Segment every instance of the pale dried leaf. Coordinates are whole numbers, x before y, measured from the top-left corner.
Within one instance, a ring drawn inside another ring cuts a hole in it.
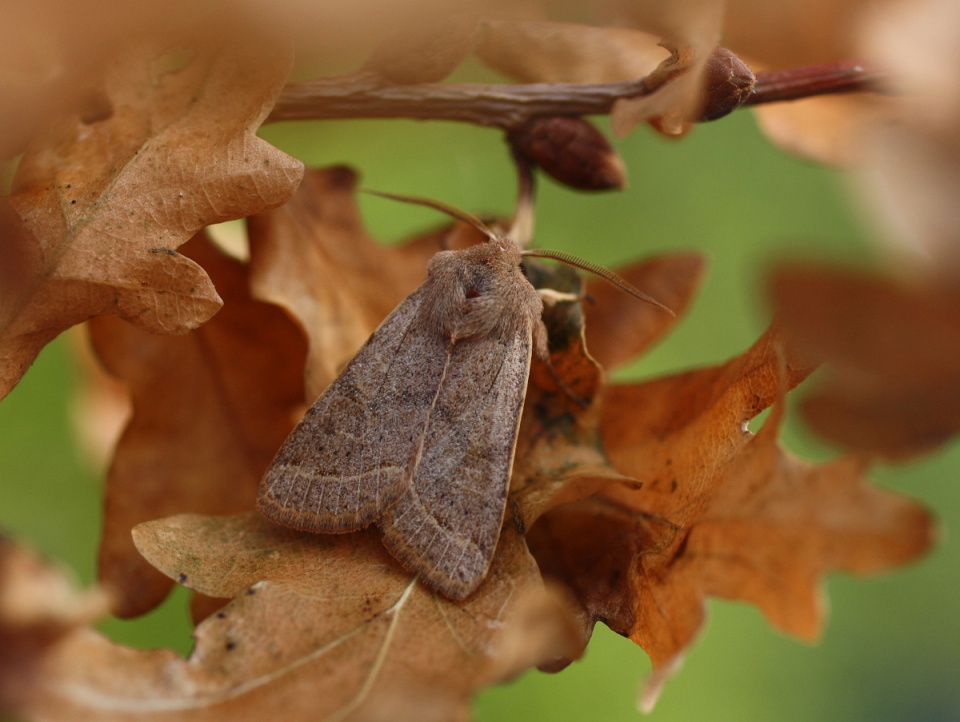
[[[636,80],[652,72],[668,53],[658,45],[658,37],[631,28],[602,27],[547,21],[487,21],[484,25],[484,32],[476,53],[488,66],[521,82],[594,83]]]
[[[186,662],[162,652],[144,653],[112,648],[87,635],[60,649],[35,703],[38,709],[70,710],[72,719],[130,720],[148,710],[169,719],[385,719],[384,701],[392,705],[393,719],[408,719],[440,709],[448,720],[465,718],[468,698],[478,688],[512,676],[527,666],[578,653],[580,641],[555,596],[544,596],[538,573],[519,535],[507,528],[488,581],[469,600],[457,604],[427,591],[385,552],[373,531],[333,536],[293,532],[253,514],[224,518],[186,515],[140,525],[134,533],[138,547],[168,575],[204,593],[237,598],[198,627],[196,648]]]
[[[864,159],[865,146],[873,131],[865,132],[871,126],[890,118],[897,101],[872,93],[854,93],[856,94],[816,97],[785,103],[773,103],[753,108],[760,128],[771,141],[787,152],[823,164],[844,167],[852,167],[861,164]]]
[[[648,78],[648,85],[654,92],[634,98],[618,99],[611,112],[611,125],[615,135],[623,137],[639,124],[649,122],[660,132],[672,136],[682,135],[692,127],[691,120],[699,115],[703,94],[703,72],[710,56],[719,43],[724,6],[716,0],[680,0],[667,6],[659,5],[652,6],[635,5],[631,8],[633,25],[644,29],[658,28],[663,44],[671,53]]]
[[[878,5],[872,0],[770,0],[726,0],[726,11],[723,23],[723,43],[739,55],[764,67],[787,68],[858,57],[857,42],[859,30],[866,14]]]

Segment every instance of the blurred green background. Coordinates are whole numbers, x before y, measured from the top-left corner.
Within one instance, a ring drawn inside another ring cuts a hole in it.
[[[875,255],[847,200],[846,180],[836,173],[781,154],[759,135],[749,112],[738,112],[676,143],[642,128],[618,145],[630,172],[630,187],[625,192],[594,195],[577,193],[545,180],[540,190],[536,244],[572,252],[612,267],[645,255],[673,249],[700,249],[710,257],[710,274],[688,317],[669,338],[619,377],[644,378],[720,361],[749,347],[769,319],[763,291],[764,270],[779,258],[801,254],[849,263],[872,263]],[[741,604],[712,601],[707,625],[677,676],[669,682],[651,719],[657,722],[749,720],[943,721],[960,719],[960,546],[950,531],[960,528],[960,449],[956,445],[906,467],[877,469],[873,478],[927,503],[941,519],[943,538],[928,558],[908,568],[877,578],[830,577],[825,586],[831,612],[821,643],[810,648],[771,631],[756,610]],[[100,519],[100,478],[75,447],[71,422],[76,377],[69,344],[61,339],[47,348],[19,386],[0,407],[0,526],[73,569],[82,584],[92,583]],[[365,187],[433,197],[475,212],[511,213],[515,191],[514,174],[498,132],[453,124],[391,121],[284,124],[266,128],[262,135],[311,164],[347,163],[359,170]],[[634,707],[639,683],[650,667],[643,651],[599,625],[585,658],[557,676],[533,672],[481,695],[476,709],[479,720],[564,720],[623,721],[643,719]],[[158,611],[133,622],[107,621],[103,629],[128,644],[190,649],[185,593],[179,591]],[[443,221],[436,213],[364,196],[360,201],[372,233],[388,242]],[[785,431],[784,444],[803,456],[825,460],[834,452],[815,441],[795,419]]]

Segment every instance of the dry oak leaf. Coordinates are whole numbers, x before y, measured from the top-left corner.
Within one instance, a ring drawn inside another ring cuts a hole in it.
[[[603,410],[602,438],[615,468],[644,482],[640,488],[612,485],[577,503],[559,506],[542,517],[527,537],[545,576],[567,583],[580,602],[587,625],[598,619],[645,648],[655,669],[643,692],[642,705],[649,709],[703,623],[705,599],[711,595],[751,601],[780,629],[808,640],[815,636],[822,620],[815,581],[833,568],[861,572],[881,570],[911,560],[928,548],[931,519],[918,505],[864,484],[861,463],[847,459],[817,467],[793,459],[775,445],[780,419],[777,411],[756,437],[745,429],[748,421],[777,398],[782,383],[793,387],[811,370],[786,350],[775,326],[747,352],[725,364],[651,382],[609,386]]]
[[[183,512],[228,514],[252,509],[261,476],[304,407],[302,372],[307,345],[299,330],[280,308],[250,298],[246,265],[223,254],[201,233],[181,249],[207,271],[225,300],[224,308],[202,328],[183,336],[153,335],[113,317],[98,317],[89,323],[94,348],[109,373],[126,384],[133,402],[133,413],[116,447],[106,481],[104,523],[99,556],[99,583],[111,592],[114,613],[122,617],[138,616],[161,602],[172,583],[143,561],[130,540],[130,530],[139,522]]]
[[[186,661],[168,649],[138,650],[116,644],[83,624],[104,607],[98,595],[78,595],[63,578],[20,551],[0,544],[0,567],[5,573],[0,599],[0,664],[9,661],[16,674],[0,676],[0,711],[24,718],[108,722],[149,718],[211,722],[273,719],[416,720],[466,720],[466,705],[474,690],[509,677],[535,664],[578,652],[576,630],[562,602],[542,586],[533,563],[515,532],[504,544],[507,548],[494,570],[500,583],[460,605],[435,597],[397,566],[371,535],[319,536],[285,530],[252,513],[228,519],[185,515],[137,527],[137,541],[158,563],[204,592],[237,596],[229,605],[197,627],[195,648]]]
[[[813,394],[804,399],[802,410],[807,421],[818,434],[847,448],[886,459],[901,459],[928,451],[948,441],[960,431],[960,372],[955,361],[960,357],[960,290],[954,281],[937,284],[930,278],[925,285],[816,265],[794,265],[780,268],[771,278],[771,296],[792,339],[826,362],[825,373]]]
[[[154,717],[182,720],[340,719],[345,720],[466,720],[468,700],[477,689],[513,676],[527,667],[579,652],[577,630],[558,599],[545,592],[535,565],[516,530],[505,532],[487,584],[468,600],[456,603],[431,593],[387,554],[373,532],[320,536],[289,530],[252,513],[233,517],[183,515],[139,525],[133,532],[138,548],[165,573],[204,594],[235,599],[195,629],[196,646],[187,661],[161,651],[141,652],[114,647],[88,634],[69,641],[50,662],[31,711],[56,712],[69,719],[127,720],[149,713]]]
[[[325,389],[391,310],[424,280],[429,259],[443,247],[456,248],[481,240],[482,235],[462,224],[430,233],[397,247],[385,246],[372,239],[364,227],[355,201],[357,174],[345,165],[320,169],[307,169],[302,183],[290,202],[279,208],[248,218],[252,295],[282,307],[301,325],[311,344],[306,369],[306,398],[312,401]]]
[[[866,22],[883,5],[867,0],[850,0],[840,3],[829,0],[798,2],[794,0],[728,0],[723,26],[723,44],[733,50],[755,71],[787,69],[859,58],[878,60],[875,53],[865,53],[860,41]],[[763,133],[782,150],[821,163],[847,167],[862,161],[865,148],[872,142],[864,130],[887,121],[902,101],[875,93],[860,93],[814,97],[796,101],[765,104],[752,109]],[[924,61],[925,73],[929,74],[931,64]],[[898,32],[903,38],[910,34],[898,27]],[[936,57],[935,52],[922,57]]]
[[[78,117],[64,119],[30,145],[18,170],[9,204],[23,222],[9,241],[23,246],[17,253],[27,277],[10,293],[4,292],[0,320],[0,397],[12,388],[42,347],[65,328],[97,315],[117,315],[152,333],[184,333],[210,319],[222,303],[200,266],[173,251],[205,225],[240,217],[286,202],[299,182],[303,165],[254,135],[268,112],[289,71],[291,56],[286,49],[233,37],[223,47],[198,49],[179,69],[164,69],[162,56],[141,50],[115,62],[102,88],[113,109],[109,115],[88,124]]]
[[[97,619],[105,612],[106,602],[104,595],[96,592],[81,593],[71,585],[63,573],[47,565],[32,552],[18,545],[4,536],[0,536],[0,716],[13,715],[23,702],[34,679],[42,671],[42,660],[47,651],[76,628]]]

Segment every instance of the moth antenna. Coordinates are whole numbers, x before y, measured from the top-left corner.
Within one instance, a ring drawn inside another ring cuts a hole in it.
[[[468,224],[485,235],[491,240],[497,239],[498,235],[477,217],[467,212],[445,203],[424,197],[391,193],[367,189],[363,189],[362,192],[410,204],[425,206],[439,211]]]
[[[551,249],[535,249],[522,251],[523,256],[537,257],[555,260],[576,268],[592,273],[633,296],[660,308],[674,316],[676,315],[671,309],[638,289],[625,279],[607,268],[565,252]]]

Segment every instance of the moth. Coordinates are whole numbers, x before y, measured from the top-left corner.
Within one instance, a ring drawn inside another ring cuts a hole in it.
[[[612,273],[555,251],[524,251],[510,237],[498,235],[470,214],[427,199],[383,193],[385,197],[434,207],[474,226],[487,236],[486,242],[461,250],[440,251],[430,260],[426,280],[384,320],[346,367],[307,412],[278,451],[261,484],[257,505],[262,514],[281,524],[309,532],[338,533],[355,531],[377,523],[385,546],[403,566],[415,572],[431,588],[454,600],[468,597],[486,577],[497,543],[505,511],[513,458],[532,356],[548,357],[541,295],[526,278],[520,261],[526,254],[556,258],[600,273],[633,294],[651,300]]]

